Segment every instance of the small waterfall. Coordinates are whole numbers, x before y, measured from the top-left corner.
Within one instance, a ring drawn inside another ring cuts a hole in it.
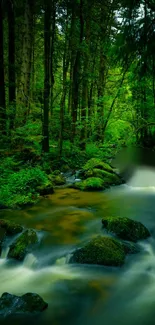
[[[60,257],[62,258],[58,258],[55,263],[55,265],[62,265],[66,264],[66,257]]]
[[[2,249],[1,256],[2,259],[6,259],[8,255],[10,248],[8,245],[7,247],[3,247]]]
[[[70,259],[72,256],[72,254],[68,254],[64,257],[58,258],[55,263],[55,265],[63,265],[68,264]]]
[[[37,265],[37,261],[38,262],[36,257],[32,254],[31,253],[27,255],[24,260],[23,265],[28,268],[31,268]]]

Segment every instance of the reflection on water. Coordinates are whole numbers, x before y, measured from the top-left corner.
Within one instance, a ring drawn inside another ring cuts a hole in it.
[[[2,251],[0,262],[0,273],[1,279],[0,294],[7,291],[13,294],[21,295],[27,292],[35,292],[41,295],[49,304],[49,308],[34,320],[40,325],[49,324],[60,325],[79,325],[83,324],[88,325],[114,324],[125,325],[153,325],[155,316],[155,213],[154,204],[155,200],[154,181],[155,172],[143,170],[134,176],[128,184],[110,189],[105,192],[81,192],[71,189],[60,189],[47,199],[43,199],[36,206],[20,211],[0,211],[0,218],[8,218],[37,230],[41,240],[39,248],[27,255],[23,263],[14,262],[6,259],[8,251],[8,244]],[[152,235],[150,239],[141,243],[142,251],[139,255],[129,256],[124,267],[120,268],[113,268],[85,265],[69,265],[68,261],[72,251],[97,234],[102,234],[101,220],[104,215],[113,215],[126,216],[142,222],[148,227]],[[11,319],[11,324],[27,324],[27,319]],[[10,325],[10,320],[5,320],[5,324]],[[148,172],[152,180],[152,184],[148,178]]]

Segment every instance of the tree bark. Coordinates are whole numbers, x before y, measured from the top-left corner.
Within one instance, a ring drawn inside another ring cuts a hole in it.
[[[33,29],[34,15],[35,0],[25,0],[24,5],[24,14],[21,29],[22,43],[21,60],[21,65],[19,83],[18,87],[17,100],[17,104],[23,108],[24,112],[24,117],[23,121],[25,124],[29,110],[30,96],[30,92],[31,70],[32,63],[33,49],[34,33]]]
[[[3,13],[2,6],[3,2],[4,1],[0,0],[0,131],[2,135],[6,135],[6,106],[5,89],[4,71],[4,54],[3,31]]]
[[[15,70],[15,17],[14,4],[14,0],[8,0],[8,46],[8,65],[9,85],[9,105],[12,105],[11,109],[10,118],[10,129],[13,129],[16,111],[15,105],[17,104],[15,103],[16,97],[16,89]]]
[[[45,6],[44,11],[45,9],[44,18],[44,100],[43,121],[43,136],[42,149],[44,153],[48,153],[49,151],[49,115],[50,95],[50,91],[51,71],[51,5],[48,0],[45,1]]]

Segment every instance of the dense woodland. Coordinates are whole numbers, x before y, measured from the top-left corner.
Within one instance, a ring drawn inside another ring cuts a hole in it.
[[[123,147],[130,145],[155,148],[155,5],[154,0],[119,0],[73,0],[0,0],[0,124],[1,188],[0,201],[5,203],[12,194],[12,186],[19,178],[25,184],[27,178],[35,179],[39,172],[42,179],[50,169],[66,170],[68,165],[73,169],[80,168],[84,162],[93,156],[108,161]],[[20,182],[19,189],[20,193],[23,188]],[[27,176],[26,169],[31,175]]]

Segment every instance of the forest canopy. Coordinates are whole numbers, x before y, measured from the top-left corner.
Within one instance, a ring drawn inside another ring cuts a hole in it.
[[[110,161],[122,147],[136,146],[154,149],[155,142],[155,5],[153,0],[136,1],[122,0],[110,0],[106,1],[98,0],[0,0],[0,128],[0,153],[2,161],[2,169],[12,168],[17,169],[21,166],[31,166],[41,165],[44,171],[49,169],[49,162],[52,162],[54,168],[67,164],[73,168],[79,167],[88,159],[95,157]]]

